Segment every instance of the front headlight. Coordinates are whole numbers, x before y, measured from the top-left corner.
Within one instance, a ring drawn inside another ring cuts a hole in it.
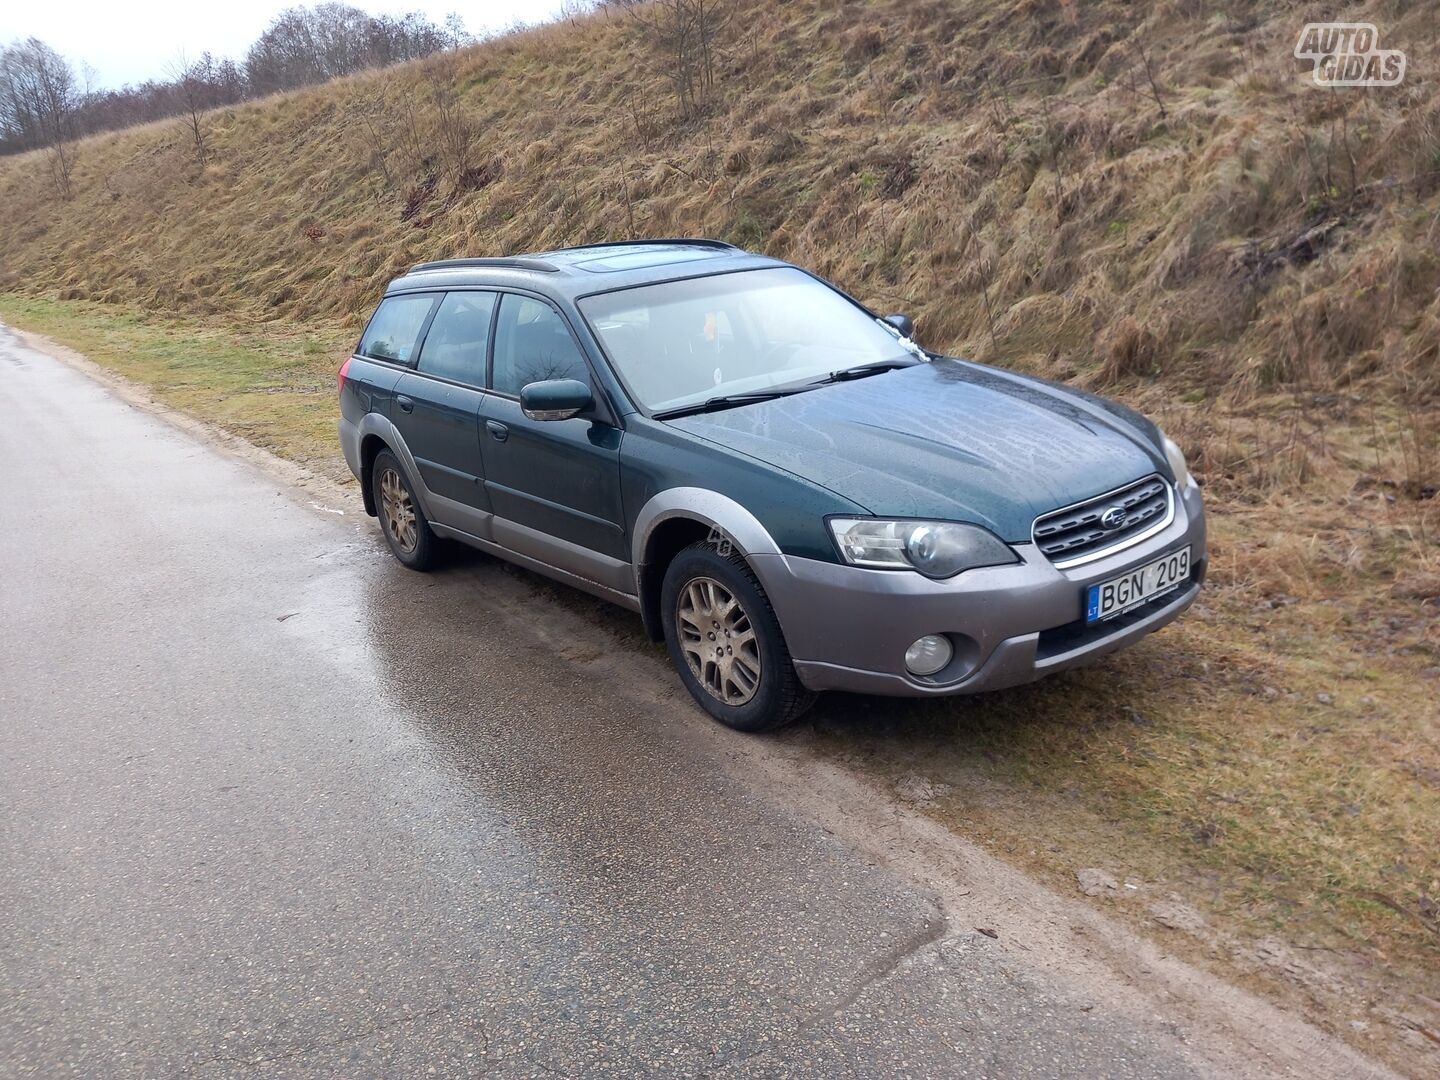
[[[829,524],[843,558],[852,565],[884,569],[914,569],[932,578],[948,578],[966,570],[982,567],[1014,564],[1021,561],[1012,549],[992,533],[978,526],[946,522],[840,518],[831,518]]]
[[[1164,450],[1178,488],[1183,488],[1189,485],[1191,477],[1185,457],[1179,446],[1167,436],[1162,433],[1162,437]]]

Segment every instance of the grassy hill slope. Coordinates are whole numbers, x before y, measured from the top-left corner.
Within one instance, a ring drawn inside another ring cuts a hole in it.
[[[1073,373],[1102,362],[1108,375],[1162,372],[1254,385],[1363,379],[1378,368],[1433,380],[1440,333],[1436,216],[1440,186],[1440,104],[1432,74],[1437,4],[1367,4],[1350,12],[1381,23],[1386,44],[1410,46],[1410,79],[1395,91],[1328,91],[1312,86],[1289,55],[1302,10],[1288,4],[1094,3],[1015,3],[848,3],[747,4],[721,36],[724,49],[703,117],[678,122],[665,73],[671,59],[626,17],[550,27],[430,62],[222,111],[210,119],[211,162],[198,171],[177,123],[98,137],[80,151],[74,201],[54,201],[38,155],[0,166],[2,285],[178,311],[353,320],[394,272],[425,256],[529,250],[628,234],[707,234],[802,261],[869,298],[911,308],[930,342]],[[434,100],[438,89],[474,142],[458,150]]]
[[[0,162],[0,315],[54,335],[154,387],[164,399],[330,472],[341,472],[330,435],[334,367],[387,279],[421,258],[514,252],[633,235],[712,235],[812,266],[876,308],[911,313],[927,346],[1102,388],[1150,412],[1186,446],[1214,512],[1212,585],[1192,618],[1099,669],[976,703],[826,707],[816,725],[818,743],[872,771],[924,775],[949,792],[930,807],[1068,888],[1078,866],[1101,866],[1183,894],[1261,947],[1201,936],[1189,948],[1309,1007],[1341,1033],[1420,1072],[1440,1039],[1440,726],[1434,699],[1440,687],[1440,168],[1439,3],[1388,0],[1332,10],[1285,3],[871,0],[867,3],[745,0],[719,37],[714,82],[694,116],[678,114],[666,51],[629,15],[603,15],[520,34],[445,57],[211,113],[203,169],[178,122],[98,136],[77,147],[73,200],[55,199],[39,153]],[[1291,56],[1301,23],[1320,17],[1376,22],[1383,45],[1408,51],[1408,78],[1396,89],[1318,89]]]

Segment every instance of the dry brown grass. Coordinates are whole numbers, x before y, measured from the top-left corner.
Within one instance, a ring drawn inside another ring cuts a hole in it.
[[[224,110],[210,117],[211,159],[198,170],[175,123],[98,136],[76,147],[72,201],[53,200],[39,155],[0,161],[0,278],[5,312],[159,388],[166,400],[333,473],[328,387],[341,348],[390,276],[424,257],[511,252],[632,235],[714,235],[811,266],[879,309],[910,312],[926,344],[1110,392],[1149,412],[1186,447],[1213,511],[1211,586],[1196,616],[1100,669],[995,699],[928,706],[832,704],[821,714],[820,742],[870,769],[927,771],[957,788],[934,810],[1064,883],[1078,862],[1169,884],[1252,942],[1268,934],[1327,956],[1350,982],[1309,984],[1210,942],[1210,956],[1298,994],[1340,1032],[1421,1073],[1440,1030],[1440,931],[1427,913],[1440,895],[1440,598],[1440,112],[1435,49],[1440,3],[1379,0],[1306,14],[1287,5],[1085,2],[743,0],[704,114],[680,123],[663,73],[632,21],[610,15],[548,27],[419,64]],[[1304,17],[1373,21],[1410,58],[1406,85],[1386,91],[1323,92],[1297,71],[1290,50]]]
[[[700,120],[678,120],[660,66],[633,19],[610,15],[555,25],[407,67],[223,110],[210,117],[214,156],[198,170],[175,123],[98,136],[77,146],[73,201],[55,201],[37,155],[0,161],[0,286],[175,312],[353,323],[393,272],[420,257],[529,250],[629,233],[717,235],[810,264],[866,299],[909,308],[931,344],[1065,374],[1102,367],[1106,383],[1163,374],[1174,383],[1227,386],[1238,372],[1256,386],[1369,382],[1408,362],[1419,386],[1435,392],[1435,324],[1440,318],[1440,104],[1434,82],[1435,3],[1355,5],[1337,15],[1378,20],[1389,42],[1411,50],[1408,83],[1394,91],[1346,94],[1315,89],[1289,59],[1296,16],[1271,4],[1238,3],[1215,15],[1200,5],[900,2],[836,5],[803,0],[783,5],[751,3],[726,37],[718,86]]]

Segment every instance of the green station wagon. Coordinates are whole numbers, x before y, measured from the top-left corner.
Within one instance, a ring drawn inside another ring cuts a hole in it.
[[[772,728],[798,717],[821,690],[920,696],[994,691],[1091,661],[1170,623],[1196,599],[1206,568],[1203,499],[1178,447],[1150,421],[1121,405],[1054,383],[924,351],[904,315],[879,316],[806,270],[711,240],[656,240],[593,245],[530,255],[425,262],[391,283],[340,375],[340,443],[394,556],[413,570],[430,566],[440,537],[460,541],[637,611],[698,703],[719,721],[746,732]]]

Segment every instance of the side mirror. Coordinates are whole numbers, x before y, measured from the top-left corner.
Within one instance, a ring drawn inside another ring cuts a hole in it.
[[[557,379],[530,383],[522,388],[520,394],[520,405],[525,416],[535,421],[553,421],[569,419],[592,407],[594,403],[592,391],[586,383],[571,379]]]
[[[884,316],[882,321],[896,329],[904,338],[913,339],[914,329],[913,321],[906,315],[897,313]]]

